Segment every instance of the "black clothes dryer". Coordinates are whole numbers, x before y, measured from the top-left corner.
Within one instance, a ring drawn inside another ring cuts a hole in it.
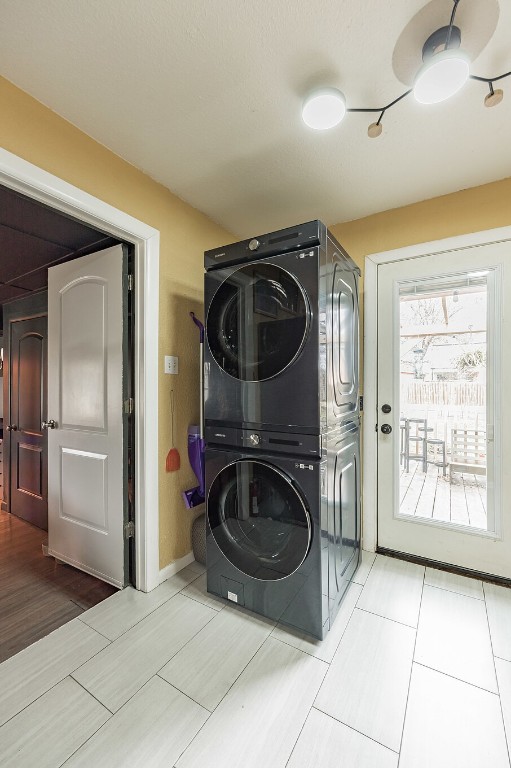
[[[358,564],[360,548],[359,465],[358,423],[354,421],[324,442],[318,436],[300,435],[302,455],[291,456],[282,434],[278,442],[268,443],[276,433],[238,430],[216,438],[218,445],[212,444],[212,434],[206,454],[207,527],[207,591],[320,639],[324,637],[334,619],[345,591]],[[220,446],[222,440],[237,441],[237,446]],[[292,433],[288,439],[295,440],[296,434]]]
[[[341,422],[358,414],[358,269],[320,221],[313,221],[296,227],[227,246],[205,253],[205,290],[206,336],[204,367],[204,416],[206,425],[319,434],[338,428]]]

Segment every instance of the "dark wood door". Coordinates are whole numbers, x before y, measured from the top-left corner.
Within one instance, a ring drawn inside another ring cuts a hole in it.
[[[10,442],[10,512],[47,531],[48,506],[47,485],[47,433],[40,427],[47,411],[47,316],[11,322],[10,367],[10,429],[5,434]]]

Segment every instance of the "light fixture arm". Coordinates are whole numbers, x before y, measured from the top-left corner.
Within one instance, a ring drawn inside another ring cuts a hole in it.
[[[409,95],[413,89],[409,89],[388,104],[382,107],[354,108],[347,108],[346,111],[350,113],[365,113],[369,114],[380,113],[379,117],[376,124],[379,125],[385,113],[394,106]],[[493,93],[493,83],[505,78],[511,76],[511,71],[509,71],[497,76],[489,78],[475,75],[470,75],[469,78],[476,81],[487,83],[489,86],[491,96]]]
[[[412,92],[412,89],[409,89],[384,107],[368,108],[347,108],[346,112],[361,113],[375,113],[380,112],[381,114],[378,123],[379,123],[383,116],[385,112],[407,96]]]
[[[479,76],[473,75],[468,76],[474,80],[487,83],[491,86],[493,83],[498,81],[511,75],[511,70],[505,73],[495,77],[487,78]]]
[[[447,33],[445,45],[445,48],[448,49],[450,44],[453,26],[456,13],[457,7],[460,1],[461,0],[454,0],[454,4],[451,15]]]

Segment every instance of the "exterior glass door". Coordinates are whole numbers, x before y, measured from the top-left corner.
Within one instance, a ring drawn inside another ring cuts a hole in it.
[[[510,491],[504,458],[511,455],[511,441],[504,425],[511,420],[510,409],[501,393],[511,373],[508,357],[501,352],[510,342],[510,326],[503,309],[503,298],[511,288],[508,244],[498,244],[379,265],[378,278],[378,544],[386,548],[497,575],[511,576],[510,509],[500,501]]]

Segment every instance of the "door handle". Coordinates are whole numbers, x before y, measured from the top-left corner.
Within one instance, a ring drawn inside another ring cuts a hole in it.
[[[48,429],[54,429],[58,427],[57,422],[54,421],[56,420],[51,419],[50,420],[42,422],[41,427],[43,430]]]
[[[383,424],[381,427],[381,431],[382,433],[387,435],[391,433],[392,431],[392,426],[389,424]]]
[[[15,431],[16,431],[18,430],[18,426],[15,424],[11,424],[13,425],[8,425],[6,428],[8,432]]]

